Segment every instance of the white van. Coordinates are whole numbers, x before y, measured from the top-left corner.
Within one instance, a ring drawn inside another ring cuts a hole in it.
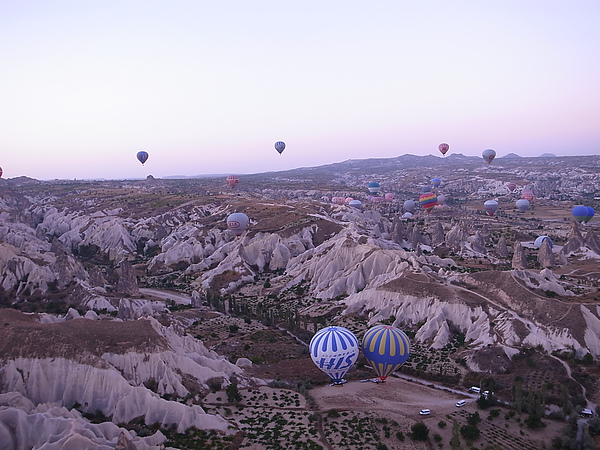
[[[456,403],[457,408],[458,407],[461,407],[466,405],[466,400],[461,400]]]
[[[481,391],[479,387],[473,386],[469,388],[469,391],[472,392],[479,394]]]

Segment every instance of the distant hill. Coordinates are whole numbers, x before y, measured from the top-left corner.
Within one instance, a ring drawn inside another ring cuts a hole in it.
[[[521,156],[515,153],[510,153],[508,154],[501,157],[501,158],[505,159],[518,158],[522,158]]]

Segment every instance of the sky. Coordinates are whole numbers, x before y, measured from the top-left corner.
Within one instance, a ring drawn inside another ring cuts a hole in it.
[[[596,0],[438,0],[375,0],[371,2],[348,0],[0,0],[0,162],[5,178],[27,176],[39,179],[138,178],[183,175],[258,173],[321,165],[353,159],[433,154],[442,157],[437,145],[447,141],[452,152],[479,156],[486,147],[495,149],[498,157],[512,152],[523,156],[600,154],[600,2]],[[143,167],[135,157],[141,149],[150,156]],[[280,139],[287,145],[280,156],[273,145]]]

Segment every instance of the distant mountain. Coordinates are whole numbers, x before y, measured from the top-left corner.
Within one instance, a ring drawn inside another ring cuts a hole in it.
[[[522,158],[521,156],[515,153],[510,153],[508,154],[501,157],[501,158],[505,159],[518,158]]]

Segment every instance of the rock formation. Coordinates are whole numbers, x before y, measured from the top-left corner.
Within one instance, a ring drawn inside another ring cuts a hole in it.
[[[537,256],[537,260],[542,268],[550,268],[556,266],[554,255],[552,251],[552,246],[548,240],[544,239],[538,251]]]
[[[528,265],[526,255],[524,250],[520,242],[516,241],[514,245],[513,255],[512,262],[512,269],[527,269]]]
[[[504,236],[501,236],[498,241],[497,247],[496,248],[498,255],[502,258],[508,258],[510,255],[506,239]]]

